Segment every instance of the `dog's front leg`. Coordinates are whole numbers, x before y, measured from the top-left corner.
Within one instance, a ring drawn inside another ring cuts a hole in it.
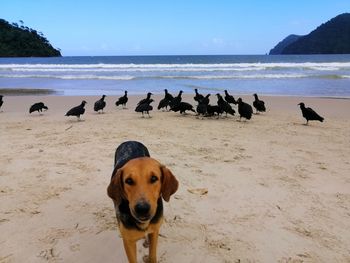
[[[155,231],[155,232],[148,234],[149,242],[149,262],[152,263],[156,263],[157,261],[157,249],[158,237],[159,231]]]
[[[131,240],[123,239],[124,248],[127,255],[127,256],[129,263],[137,263],[136,244],[137,243],[133,240]]]

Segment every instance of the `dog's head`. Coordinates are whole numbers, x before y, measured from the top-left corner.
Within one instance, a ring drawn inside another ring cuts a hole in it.
[[[149,157],[143,157],[130,160],[122,167],[117,170],[113,176],[107,190],[109,197],[112,198],[117,205],[121,203],[123,199],[129,201],[129,208],[133,217],[141,223],[146,223],[150,221],[156,213],[157,207],[157,200],[161,197],[168,202],[170,198],[170,196],[176,192],[178,188],[178,182],[175,177],[168,168],[161,164],[157,161]]]

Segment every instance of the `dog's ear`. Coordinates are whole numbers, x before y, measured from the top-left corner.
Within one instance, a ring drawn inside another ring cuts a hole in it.
[[[108,196],[116,202],[118,206],[120,204],[124,195],[123,185],[122,180],[123,171],[120,167],[120,169],[118,169],[112,177],[111,181],[107,189]]]
[[[179,184],[176,178],[175,177],[169,169],[162,165],[161,167],[162,175],[162,180],[161,193],[163,198],[167,203],[170,199],[170,196],[176,192],[178,188],[178,184]]]

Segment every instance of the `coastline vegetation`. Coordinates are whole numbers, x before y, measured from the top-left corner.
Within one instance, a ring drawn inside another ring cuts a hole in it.
[[[270,51],[269,55],[277,55],[281,54],[285,55],[300,54],[350,54],[350,13],[345,13],[337,16],[325,23],[321,25],[307,35],[303,36],[294,35],[290,35],[280,42],[272,49]]]
[[[20,24],[19,26],[16,22],[11,24],[4,19],[0,19],[0,57],[61,57],[60,49],[55,49],[45,37],[42,33],[23,25],[23,21],[19,20]]]

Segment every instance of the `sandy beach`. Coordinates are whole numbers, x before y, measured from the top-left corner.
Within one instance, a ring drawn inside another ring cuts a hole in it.
[[[6,96],[0,114],[0,234],[0,262],[127,262],[122,242],[117,227],[113,205],[106,193],[113,167],[114,151],[119,144],[127,140],[139,140],[147,146],[151,155],[169,168],[181,183],[179,189],[165,206],[165,221],[161,229],[158,247],[158,260],[163,263],[192,262],[350,262],[350,99],[344,99],[259,96],[269,108],[266,113],[253,116],[252,120],[239,122],[237,117],[197,119],[193,113],[183,116],[178,113],[153,110],[151,117],[142,118],[134,110],[137,101],[144,96],[130,96],[128,109],[116,108],[114,104],[118,96],[108,96],[105,114],[98,114],[93,111],[93,104],[100,97],[60,96]],[[311,122],[307,127],[297,104],[302,101],[326,118],[324,122]],[[83,98],[88,102],[82,122],[63,115],[73,106],[79,105]],[[41,115],[28,113],[29,105],[40,101],[45,102],[50,109]],[[140,243],[138,249],[139,263],[147,252]],[[194,104],[193,95],[186,95],[183,100]],[[244,101],[252,103],[253,96],[243,96]],[[162,96],[155,96],[154,109]],[[217,102],[213,95],[211,101]]]

